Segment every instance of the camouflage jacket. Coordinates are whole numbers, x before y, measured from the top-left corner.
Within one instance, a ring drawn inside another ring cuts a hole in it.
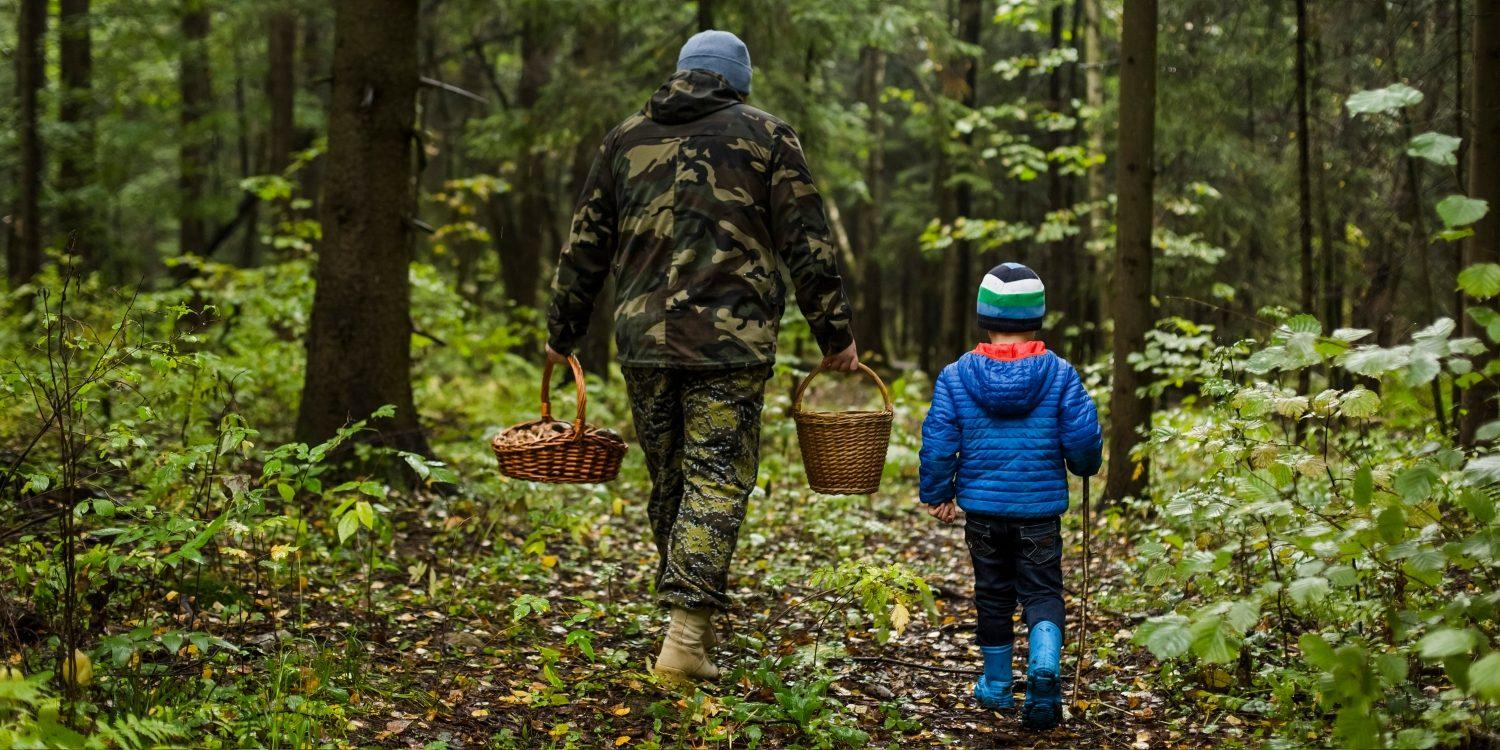
[[[821,200],[794,131],[781,120],[743,103],[718,74],[698,70],[676,73],[640,111],[607,134],[586,181],[557,268],[549,314],[549,344],[559,352],[570,352],[585,332],[596,297],[611,272],[616,278],[616,335],[620,363],[632,366],[702,368],[739,366],[772,362],[786,294],[780,267],[789,271],[800,307],[824,353],[840,351],[851,342],[850,317]]]

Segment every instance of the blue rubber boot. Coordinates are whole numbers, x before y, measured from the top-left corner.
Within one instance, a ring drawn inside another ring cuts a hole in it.
[[[1049,621],[1042,621],[1035,624],[1030,631],[1027,694],[1022,710],[1022,725],[1030,729],[1052,729],[1060,723],[1062,713],[1059,672],[1062,635],[1058,625]]]
[[[973,696],[979,704],[988,709],[997,710],[1014,708],[1014,700],[1012,692],[1013,681],[1012,662],[1013,648],[1010,644],[1003,646],[981,646],[984,662],[984,670],[973,688]]]

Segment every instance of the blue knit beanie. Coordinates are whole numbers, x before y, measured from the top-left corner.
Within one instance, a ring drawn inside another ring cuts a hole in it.
[[[1038,274],[1020,263],[1008,262],[997,266],[989,271],[981,282],[978,292],[977,309],[980,329],[998,332],[1026,332],[1040,330],[1046,311],[1044,286]]]
[[[680,50],[677,66],[678,71],[698,69],[707,70],[722,75],[735,90],[746,95],[750,94],[752,72],[750,56],[746,45],[733,33],[716,30],[706,30],[693,35]]]

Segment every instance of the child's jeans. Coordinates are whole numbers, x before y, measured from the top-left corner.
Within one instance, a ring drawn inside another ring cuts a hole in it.
[[[975,597],[978,614],[977,640],[981,646],[1006,646],[1013,642],[1013,614],[1019,601],[1028,627],[1049,620],[1064,629],[1064,608],[1062,593],[1060,518],[1018,519],[970,514],[966,518],[965,535],[975,569]]]

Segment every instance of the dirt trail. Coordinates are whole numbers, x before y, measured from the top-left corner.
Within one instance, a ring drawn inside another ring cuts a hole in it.
[[[764,657],[814,654],[832,679],[826,694],[840,705],[823,717],[866,732],[871,746],[1060,748],[1083,747],[1157,748],[1207,746],[1206,738],[1176,732],[1163,723],[1164,708],[1145,687],[1156,667],[1134,647],[1109,649],[1110,663],[1089,664],[1084,679],[1108,692],[1081,692],[1088,706],[1051,733],[1022,730],[1015,712],[999,715],[978,708],[969,695],[980,657],[973,641],[972,579],[961,524],[942,527],[912,507],[889,502],[846,506],[829,528],[809,512],[754,514],[746,526],[737,560],[736,611],[722,623],[717,661],[728,676],[745,670],[689,699],[661,692],[643,671],[659,641],[663,619],[648,602],[646,578],[655,561],[641,509],[626,506],[574,544],[560,545],[544,568],[513,580],[497,579],[466,591],[502,604],[524,594],[546,598],[552,606],[527,632],[502,617],[441,616],[421,607],[393,614],[390,640],[409,645],[400,656],[377,664],[362,740],[383,746],[416,747],[441,739],[451,747],[745,747],[755,732],[764,748],[818,746],[785,717],[763,722],[740,715],[763,716],[782,699],[752,672]],[[916,615],[905,632],[883,645],[876,643],[863,613],[824,618],[825,610],[798,601],[817,592],[801,575],[812,566],[831,563],[842,547],[878,563],[901,561],[922,571],[935,590],[939,618]],[[1126,640],[1131,624],[1096,609],[1090,623],[1095,645]],[[593,661],[567,640],[572,629],[592,631]],[[589,616],[569,623],[571,596],[599,603]],[[1077,546],[1068,547],[1066,562],[1070,591],[1076,590]],[[808,681],[812,668],[778,670],[783,682]],[[1065,655],[1065,696],[1070,695],[1074,646],[1069,641]],[[435,539],[415,529],[410,541],[430,548]],[[1104,587],[1127,585],[1095,567]],[[1017,664],[1024,665],[1024,628],[1018,628]],[[455,567],[477,550],[471,545],[450,562]],[[828,539],[828,534],[853,536],[854,546]],[[496,544],[522,544],[516,537]]]

